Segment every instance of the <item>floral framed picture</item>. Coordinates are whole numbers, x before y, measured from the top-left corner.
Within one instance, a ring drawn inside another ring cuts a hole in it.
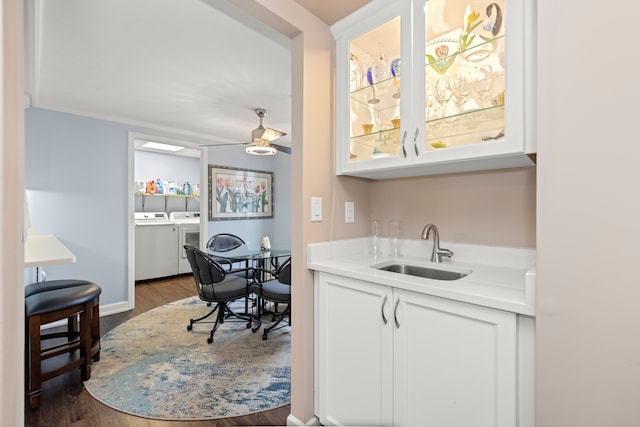
[[[221,220],[273,218],[273,172],[209,165],[208,176],[210,193],[208,210],[210,221]]]

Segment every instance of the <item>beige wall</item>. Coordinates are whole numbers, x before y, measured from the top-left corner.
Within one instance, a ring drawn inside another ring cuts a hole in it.
[[[537,308],[537,424],[542,427],[597,426],[636,427],[640,425],[640,244],[640,146],[638,134],[638,104],[640,88],[637,84],[637,40],[627,36],[639,27],[640,3],[624,0],[606,3],[591,1],[577,3],[552,0],[538,0],[538,52],[538,218],[537,231],[538,253]]]
[[[429,223],[435,224],[440,232],[440,240],[447,241],[488,245],[511,246],[535,248],[536,176],[536,167],[513,169],[377,181],[370,185],[371,195],[370,218],[385,221],[394,220],[402,220],[403,238],[418,239],[424,226]]]
[[[23,13],[22,0],[3,0],[0,21],[0,41],[3,51],[0,73],[2,84],[2,103],[0,109],[0,127],[2,138],[0,145],[0,171],[2,186],[0,197],[0,340],[2,351],[0,351],[0,382],[2,389],[2,395],[0,399],[0,417],[2,425],[13,426],[24,425],[24,324],[21,320],[24,316],[23,259],[23,205],[24,123],[22,69],[23,35]]]

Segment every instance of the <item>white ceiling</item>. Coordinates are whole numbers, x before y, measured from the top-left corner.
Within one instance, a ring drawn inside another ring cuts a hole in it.
[[[276,143],[291,146],[291,65],[290,40],[254,19],[224,0],[26,0],[26,65],[25,92],[30,95],[32,106],[149,127],[180,135],[188,135],[199,141],[246,143],[259,121],[253,109],[262,108],[268,110],[263,125],[288,133]],[[330,24],[370,0],[296,0]]]

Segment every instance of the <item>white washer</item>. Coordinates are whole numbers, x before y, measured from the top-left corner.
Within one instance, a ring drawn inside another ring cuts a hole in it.
[[[184,245],[189,244],[199,249],[200,243],[200,212],[171,212],[168,219],[172,221],[179,227],[178,233],[179,237],[178,242],[177,254],[178,258],[178,274],[182,274],[191,273],[192,271],[184,249]]]
[[[178,264],[175,249],[179,239],[178,228],[168,217],[165,212],[136,212],[134,216],[135,222],[135,280],[145,280],[178,275]]]

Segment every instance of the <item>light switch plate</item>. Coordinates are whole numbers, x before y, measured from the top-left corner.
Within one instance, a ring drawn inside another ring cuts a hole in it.
[[[312,197],[311,200],[311,221],[314,222],[322,221],[322,198],[320,197]]]
[[[354,223],[354,219],[355,215],[354,210],[354,202],[345,202],[345,223]]]

